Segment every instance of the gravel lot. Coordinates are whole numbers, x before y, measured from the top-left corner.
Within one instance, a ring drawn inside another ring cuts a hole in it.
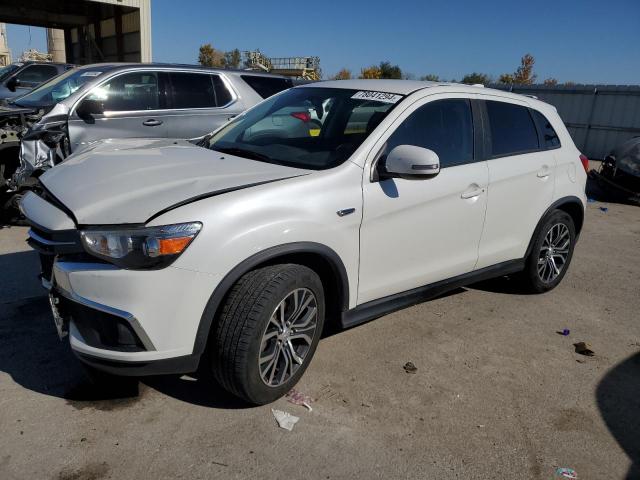
[[[287,478],[380,478],[551,479],[557,467],[572,467],[582,479],[640,479],[640,207],[596,202],[588,205],[586,224],[567,277],[557,290],[541,296],[522,295],[507,279],[483,283],[323,339],[312,364],[298,388],[316,398],[312,413],[281,399],[271,406],[248,408],[205,381],[192,377],[158,377],[141,381],[137,392],[104,394],[89,387],[67,345],[58,341],[44,295],[37,282],[37,258],[24,242],[26,228],[0,228],[0,479],[42,479]],[[272,406],[301,417],[292,433],[278,428],[271,412]],[[597,355],[587,358],[574,352],[573,342],[590,341]],[[411,360],[418,371],[408,375],[402,367]],[[568,338],[555,333],[565,327],[572,331]]]

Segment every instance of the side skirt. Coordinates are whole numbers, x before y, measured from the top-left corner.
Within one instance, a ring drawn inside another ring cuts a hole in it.
[[[508,261],[478,270],[410,290],[365,303],[343,313],[341,320],[342,328],[349,328],[396,311],[434,298],[454,289],[477,282],[515,273],[523,270],[525,266],[525,259],[517,259]]]

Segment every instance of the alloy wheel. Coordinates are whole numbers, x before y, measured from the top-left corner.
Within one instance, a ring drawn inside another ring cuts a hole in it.
[[[568,227],[563,223],[557,223],[549,229],[540,248],[537,269],[538,275],[541,281],[545,283],[551,283],[560,275],[567,262],[571,240],[571,235]]]
[[[261,379],[267,385],[271,387],[278,387],[290,379],[304,362],[313,342],[316,331],[318,319],[318,308],[316,298],[312,291],[306,288],[299,288],[286,295],[273,312],[262,335],[260,351],[258,360]]]

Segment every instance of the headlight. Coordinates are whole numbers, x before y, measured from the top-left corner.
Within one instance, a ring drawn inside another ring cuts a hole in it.
[[[81,232],[81,239],[85,250],[92,255],[124,268],[137,269],[149,269],[165,267],[174,261],[187,247],[200,231],[202,224],[198,222],[187,223],[146,228],[115,230],[86,230]]]

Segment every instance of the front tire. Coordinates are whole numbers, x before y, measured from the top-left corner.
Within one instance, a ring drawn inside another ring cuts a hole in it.
[[[312,270],[301,265],[285,264],[265,267],[250,272],[241,277],[228,294],[211,340],[212,367],[215,378],[228,391],[250,403],[257,404],[267,404],[286,394],[299,380],[313,357],[323,328],[325,306],[323,286],[319,276]]]
[[[526,288],[534,293],[542,293],[553,289],[560,283],[566,273],[572,258],[576,239],[575,225],[571,216],[562,210],[553,210],[544,220],[536,235],[531,252],[526,261],[525,269],[522,274],[522,279]]]

